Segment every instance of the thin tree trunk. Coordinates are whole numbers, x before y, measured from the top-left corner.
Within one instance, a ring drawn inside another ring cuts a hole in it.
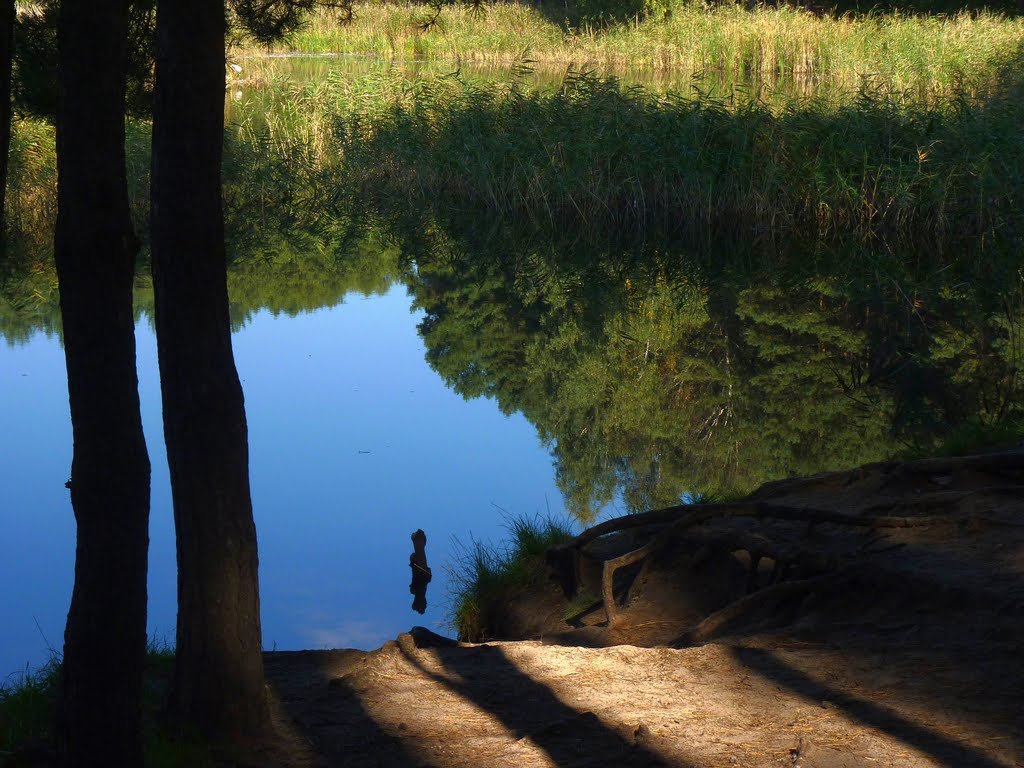
[[[16,16],[15,0],[0,0],[0,243],[2,243],[6,230],[6,221],[5,208],[11,132],[12,108],[11,95],[11,81],[13,58],[13,35]]]
[[[142,766],[143,753],[141,704],[146,638],[146,587],[150,468],[142,427],[137,386],[132,289],[136,247],[130,219],[125,166],[125,100],[128,0],[62,0],[59,25],[59,81],[57,123],[58,204],[55,245],[74,444],[70,488],[77,525],[75,580],[65,637],[57,746],[63,766]]]
[[[214,738],[229,740],[258,732],[267,723],[259,611],[257,543],[249,489],[247,432],[243,396],[232,353],[228,307],[220,175],[223,133],[225,26],[223,3],[218,0],[179,0],[158,5],[157,56],[154,114],[151,230],[156,316],[165,430],[177,535],[178,579],[177,657],[172,696],[172,711]]]

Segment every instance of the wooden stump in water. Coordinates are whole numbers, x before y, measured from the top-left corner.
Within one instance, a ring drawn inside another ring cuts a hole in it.
[[[412,580],[410,586],[410,593],[414,595],[414,600],[412,606],[413,610],[421,614],[425,612],[427,606],[426,595],[427,586],[432,578],[431,570],[428,565],[425,552],[426,536],[422,529],[417,529],[411,536],[414,548],[410,556],[409,561],[412,573]]]

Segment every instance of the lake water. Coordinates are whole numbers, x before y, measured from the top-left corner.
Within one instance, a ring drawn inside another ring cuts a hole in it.
[[[259,533],[264,642],[267,648],[373,647],[418,623],[443,631],[448,565],[471,540],[501,541],[506,516],[565,516],[585,520],[674,503],[690,494],[740,494],[769,479],[856,465],[938,445],[945,438],[1022,415],[1022,316],[1019,254],[990,259],[981,279],[972,258],[940,263],[878,246],[797,246],[794,254],[764,256],[751,244],[690,245],[652,234],[634,244],[532,231],[453,212],[433,211],[428,224],[409,231],[383,215],[330,249],[259,239],[256,224],[242,217],[231,275],[235,354],[246,397],[254,509]],[[72,455],[65,371],[54,295],[48,295],[45,259],[9,281],[0,299],[0,474],[4,496],[0,511],[0,674],[38,665],[60,646],[73,575],[74,521],[66,487]],[[143,415],[153,468],[148,631],[159,640],[173,641],[175,618],[174,542],[167,469],[163,453],[155,341],[149,320],[152,292],[144,276],[139,280],[138,362]],[[410,533],[424,528],[433,576],[425,617],[412,612],[409,580]]]
[[[236,358],[245,393],[250,433],[252,490],[260,547],[264,637],[267,648],[373,647],[416,624],[440,625],[447,578],[443,565],[453,555],[452,537],[501,540],[503,511],[529,515],[562,509],[548,453],[538,442],[535,430],[521,415],[506,417],[487,400],[466,401],[446,387],[426,363],[405,287],[396,286],[381,297],[348,296],[343,304],[291,317],[259,310],[233,337]],[[73,578],[74,519],[64,482],[70,474],[71,442],[63,352],[57,338],[38,333],[21,345],[0,344],[0,418],[6,438],[0,445],[6,499],[0,509],[0,578],[5,586],[0,609],[0,667],[8,672],[44,661],[50,647],[59,649]],[[176,603],[173,525],[166,460],[163,451],[155,339],[149,321],[137,326],[138,364],[144,423],[153,466],[149,598],[150,633],[173,642]],[[434,575],[425,616],[412,613],[409,587],[410,533],[423,527]]]

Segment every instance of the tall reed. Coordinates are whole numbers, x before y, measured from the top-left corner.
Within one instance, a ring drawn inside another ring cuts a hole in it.
[[[751,12],[738,5],[707,6],[700,2],[670,2],[670,13],[609,27],[568,29],[533,5],[515,2],[489,5],[482,13],[461,5],[446,5],[435,27],[424,31],[422,21],[433,13],[428,5],[419,3],[359,3],[354,22],[345,26],[330,12],[312,16],[304,29],[273,50],[309,53],[337,52],[380,55],[393,58],[426,57],[468,62],[514,62],[525,56],[543,64],[571,65],[578,69],[599,68],[612,73],[676,70],[691,73],[711,71],[773,79],[790,78],[858,86],[864,78],[880,80],[892,88],[945,89],[961,79],[985,78],[1006,62],[1024,42],[1024,21],[987,12],[925,17],[895,13],[863,16],[821,17],[796,8],[760,6]],[[258,53],[262,50],[243,41],[235,54]]]
[[[1024,149],[1017,137],[1024,117],[1024,76],[1007,72],[980,95],[962,88],[943,97],[923,99],[912,93],[865,87],[846,103],[823,99],[795,100],[773,107],[764,100],[652,94],[640,88],[622,89],[616,81],[575,73],[554,93],[532,91],[515,82],[509,85],[482,84],[451,77],[409,83],[391,76],[290,86],[277,93],[316,123],[332,115],[337,159],[323,180],[341,194],[387,198],[391,203],[413,206],[440,201],[547,226],[553,223],[637,229],[651,224],[740,229],[752,236],[951,238],[984,234],[1020,234],[1022,212],[1016,202],[1024,192]]]

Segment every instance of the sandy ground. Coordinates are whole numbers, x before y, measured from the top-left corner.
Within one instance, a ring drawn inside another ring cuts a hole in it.
[[[823,525],[758,523],[757,535],[832,552],[855,575],[770,616],[753,614],[701,646],[673,647],[692,625],[709,614],[708,591],[721,585],[722,565],[696,567],[683,542],[623,595],[622,619],[612,628],[605,625],[600,607],[570,627],[562,621],[554,592],[533,596],[534,639],[436,647],[429,637],[404,635],[373,652],[342,650],[266,654],[268,688],[279,738],[258,761],[273,766],[421,766],[483,768],[505,766],[801,766],[805,768],[852,768],[856,766],[1024,766],[1024,487],[1024,454],[991,462],[887,464],[764,487],[755,499],[856,513],[939,517],[936,524],[870,533],[833,532]]]

